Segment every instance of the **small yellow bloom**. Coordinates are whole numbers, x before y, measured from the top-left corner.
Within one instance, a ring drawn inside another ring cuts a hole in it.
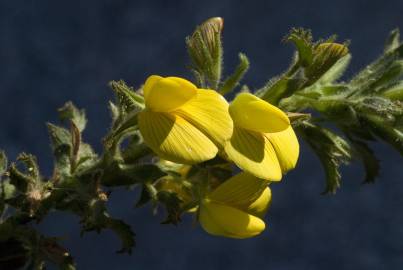
[[[281,180],[282,174],[295,167],[299,154],[299,143],[286,114],[276,107],[249,93],[241,93],[235,99],[229,107],[229,111],[234,123],[232,138],[225,143],[225,151],[228,156],[237,166],[259,178],[275,181]]]
[[[228,104],[224,98],[215,91],[204,89],[199,89],[189,81],[176,77],[168,77],[164,78],[159,76],[153,75],[148,78],[144,86],[145,110],[139,114],[138,123],[140,131],[147,145],[157,154],[164,159],[178,163],[191,164],[202,162],[211,159],[215,156],[226,140],[230,138],[233,126],[231,118],[228,112]]]
[[[199,208],[199,221],[204,230],[213,235],[235,238],[246,238],[255,236],[261,233],[265,228],[265,223],[262,219],[267,211],[271,201],[271,191],[267,185],[266,181],[257,178],[247,173],[241,173],[232,177],[209,194],[202,202]]]

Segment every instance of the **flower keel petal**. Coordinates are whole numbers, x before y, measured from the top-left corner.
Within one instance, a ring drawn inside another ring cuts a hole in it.
[[[234,208],[212,202],[205,201],[202,205],[199,212],[199,220],[204,230],[213,235],[215,235],[241,239],[255,236],[261,233],[265,228],[265,222],[259,218]]]
[[[283,172],[284,173],[294,168],[295,168],[299,155],[299,145],[298,140],[294,131],[291,126],[284,131],[273,133],[266,133],[265,135],[274,147],[278,159]]]

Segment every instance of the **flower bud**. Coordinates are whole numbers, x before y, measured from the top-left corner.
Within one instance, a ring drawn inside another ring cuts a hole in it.
[[[210,85],[210,87],[215,88],[220,80],[221,74],[222,53],[221,40],[221,34],[223,27],[223,19],[219,17],[215,17],[209,19],[196,28],[194,32],[186,41],[190,57],[192,61],[193,67],[199,74],[207,79]]]

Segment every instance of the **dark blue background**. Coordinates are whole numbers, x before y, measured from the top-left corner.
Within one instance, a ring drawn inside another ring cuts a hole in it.
[[[183,37],[191,33],[195,25],[212,16],[225,17],[224,43],[225,47],[225,68],[230,72],[236,63],[238,50],[244,52],[249,56],[252,66],[245,80],[251,87],[257,87],[286,68],[292,54],[292,46],[280,43],[282,37],[294,26],[312,28],[315,37],[325,37],[335,33],[343,40],[352,39],[351,50],[354,57],[347,78],[381,53],[384,41],[389,31],[396,27],[403,29],[403,1],[397,1],[232,1],[126,1],[120,0],[76,1],[2,0],[0,4],[0,121],[1,125],[0,145],[13,159],[21,150],[36,154],[45,174],[50,174],[52,161],[44,122],[57,122],[56,109],[69,99],[86,109],[90,121],[84,138],[100,150],[100,140],[108,128],[109,116],[106,105],[112,94],[106,85],[109,80],[122,78],[134,86],[140,85],[150,74],[173,75],[190,77],[186,67],[188,63]],[[303,145],[298,167],[279,184],[273,186],[274,196],[272,207],[267,219],[269,228],[259,237],[242,241],[210,237],[188,219],[177,228],[159,224],[161,217],[153,217],[148,208],[133,209],[137,191],[122,190],[112,195],[109,211],[116,217],[121,217],[132,225],[137,234],[138,245],[132,256],[114,254],[120,244],[112,233],[104,232],[98,237],[94,232],[79,238],[78,219],[70,215],[52,214],[41,228],[51,235],[61,235],[75,258],[79,269],[274,269],[278,270],[329,269],[403,269],[403,195],[402,158],[387,145],[373,144],[382,160],[383,170],[378,182],[373,185],[360,185],[364,174],[358,164],[345,168],[342,189],[334,196],[319,196],[324,186],[324,175],[316,157]]]

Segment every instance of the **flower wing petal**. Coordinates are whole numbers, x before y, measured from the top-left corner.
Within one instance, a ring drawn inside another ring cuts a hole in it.
[[[146,107],[151,110],[157,112],[168,112],[176,109],[183,105],[197,95],[197,87],[190,82],[184,79],[176,77],[168,77],[164,78],[156,75],[151,75],[147,80],[145,84],[143,89]]]
[[[251,204],[245,208],[241,208],[248,213],[258,217],[263,218],[267,211],[270,206],[271,202],[272,195],[270,187],[266,187],[263,192],[261,192],[260,196]]]
[[[299,155],[299,145],[298,140],[294,131],[291,126],[285,130],[280,132],[272,133],[268,133],[264,134],[272,144],[274,148],[281,167],[283,172],[284,173],[294,168],[295,168]]]
[[[168,113],[151,112],[151,111],[146,110],[139,113],[138,123],[140,131],[147,145],[157,154],[162,158],[171,161],[179,163],[188,164],[198,163],[211,159],[217,154],[218,150],[214,143],[200,131],[184,119],[176,115]]]
[[[267,181],[258,178],[250,174],[245,172],[241,172],[227,180],[210,193],[209,198],[214,201],[222,203],[236,207],[247,207],[259,198],[266,188],[267,186]]]
[[[263,134],[251,131],[235,126],[233,132],[233,134],[230,140],[226,141],[225,146],[225,151],[229,158],[239,167],[245,171],[259,178],[272,181],[277,181],[281,180],[282,174],[281,169],[274,148],[268,140]]]
[[[235,124],[246,129],[258,132],[278,132],[287,128],[290,124],[289,119],[285,113],[278,108],[259,98],[249,93],[240,93],[234,100],[229,107],[229,111]]]
[[[215,235],[241,239],[255,236],[261,233],[265,228],[265,222],[259,218],[234,208],[213,202],[206,201],[202,203],[199,213],[199,220],[204,230],[213,235]]]

